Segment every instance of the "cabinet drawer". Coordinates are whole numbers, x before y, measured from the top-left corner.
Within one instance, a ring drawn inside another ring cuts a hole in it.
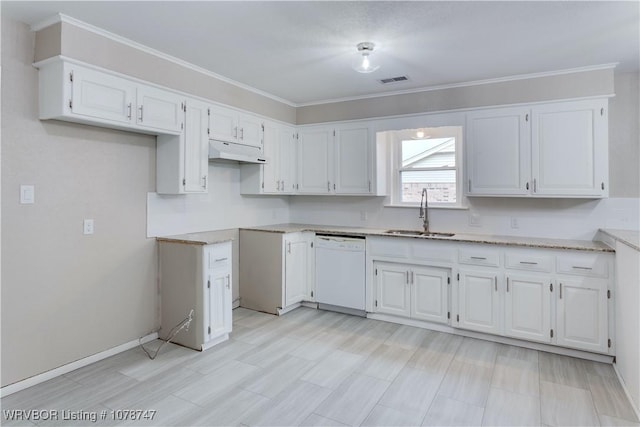
[[[609,274],[609,256],[598,254],[575,254],[573,255],[559,255],[557,258],[557,273],[576,275],[607,278]]]
[[[386,238],[371,237],[366,239],[366,252],[368,256],[370,255],[383,257],[404,259],[409,257],[410,240],[407,238],[394,237]]]
[[[505,255],[505,267],[509,269],[513,269],[530,271],[551,272],[553,268],[553,257],[537,253],[513,253],[507,252]]]
[[[225,243],[212,245],[208,247],[207,254],[207,264],[206,268],[209,269],[225,268],[231,265],[231,247],[230,243]]]
[[[423,241],[416,239],[413,240],[417,240],[411,243],[411,254],[413,259],[428,261],[455,262],[456,258],[456,247],[447,243]]]
[[[498,251],[492,251],[485,249],[461,249],[459,253],[459,262],[463,264],[478,265],[486,266],[499,267],[500,265],[500,257]]]

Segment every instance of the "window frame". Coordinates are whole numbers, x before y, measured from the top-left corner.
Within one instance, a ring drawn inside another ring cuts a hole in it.
[[[389,160],[390,204],[387,206],[419,208],[420,202],[406,202],[402,201],[402,187],[401,172],[406,170],[423,171],[455,170],[456,182],[456,203],[429,202],[429,208],[454,209],[467,209],[466,198],[463,188],[463,134],[463,126],[435,126],[423,128],[431,138],[440,138],[455,137],[455,167],[437,168],[413,168],[411,169],[402,167],[402,141],[410,139],[413,137],[418,129],[407,129],[399,131],[392,131],[392,137],[389,143]]]

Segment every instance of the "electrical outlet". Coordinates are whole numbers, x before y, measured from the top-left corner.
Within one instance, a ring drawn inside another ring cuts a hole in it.
[[[511,228],[514,229],[518,229],[519,227],[519,219],[516,217],[511,217]]]
[[[365,211],[361,211],[360,213],[360,217],[361,221],[366,221],[367,219],[367,212]]]
[[[475,213],[471,213],[469,216],[469,225],[475,227],[480,227],[481,225],[481,218],[479,214]]]
[[[92,219],[84,219],[83,224],[83,234],[86,235],[90,235],[94,234],[94,220]]]
[[[34,185],[20,185],[20,203],[23,204],[34,204],[35,200],[35,189]]]

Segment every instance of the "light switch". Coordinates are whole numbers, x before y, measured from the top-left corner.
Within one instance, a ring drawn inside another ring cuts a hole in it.
[[[35,200],[35,189],[34,185],[20,185],[20,203],[23,204],[34,204]]]
[[[94,220],[92,219],[84,219],[83,226],[83,234],[88,235],[94,234]]]

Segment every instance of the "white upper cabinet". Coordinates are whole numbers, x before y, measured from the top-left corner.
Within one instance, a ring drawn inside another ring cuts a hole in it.
[[[467,113],[466,144],[467,156],[466,173],[467,183],[465,191],[471,196],[579,197],[594,198],[608,197],[608,124],[606,99],[599,99],[534,105],[529,107],[499,108]]]
[[[240,165],[241,179],[241,194],[293,194],[295,190],[296,140],[296,133],[294,128],[265,120],[263,136],[263,153],[268,162],[264,164],[244,164]]]
[[[532,111],[532,138],[535,143],[532,147],[533,194],[544,196],[568,196],[606,197],[608,193],[608,151],[607,100],[592,100],[590,101],[568,102],[534,107]]]
[[[262,149],[262,122],[258,117],[242,113],[236,110],[220,106],[211,107],[210,128],[210,138],[216,140],[235,143],[257,147]]]
[[[110,121],[127,124],[132,122],[132,115],[136,100],[136,87],[133,83],[119,77],[106,75],[96,71],[79,67],[74,67],[68,71],[71,88],[71,99],[70,108],[72,113],[90,118]]]
[[[152,87],[143,85],[138,85],[137,92],[137,109],[136,122],[140,127],[150,128],[160,131],[172,133],[179,133],[183,130],[184,124],[184,105],[185,97],[175,93]]]
[[[367,123],[336,127],[330,126],[307,128],[299,130],[298,153],[298,182],[297,189],[299,194],[374,194],[372,179],[373,173],[373,150],[374,146],[373,133]]]
[[[157,178],[156,191],[160,194],[206,193],[208,189],[208,113],[209,105],[198,100],[189,99],[185,100],[184,122],[184,132],[178,136],[160,134],[157,138],[157,151],[156,155],[157,167]]]
[[[332,191],[330,179],[330,160],[333,148],[333,129],[329,127],[303,129],[299,131],[298,150],[298,182],[297,189],[300,194],[328,194]]]
[[[373,149],[371,131],[367,126],[351,128],[340,128],[336,129],[334,146],[334,174],[335,186],[334,191],[338,194],[369,194],[372,190],[371,186],[372,176],[372,153]]]
[[[525,108],[505,108],[472,112],[467,115],[466,143],[467,155],[467,192],[472,195],[525,195],[529,193],[528,178],[530,174],[529,158],[530,142],[529,110]]]

